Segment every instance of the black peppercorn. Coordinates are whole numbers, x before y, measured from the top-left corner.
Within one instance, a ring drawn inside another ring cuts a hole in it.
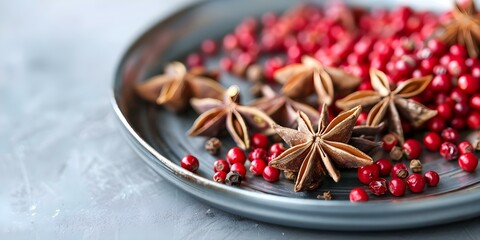
[[[226,177],[225,182],[226,185],[237,186],[241,184],[242,178],[241,174],[239,172],[235,171],[232,171],[228,173]]]
[[[222,145],[221,141],[217,138],[210,138],[206,143],[205,145],[205,149],[212,155],[216,155],[218,154],[220,149]]]

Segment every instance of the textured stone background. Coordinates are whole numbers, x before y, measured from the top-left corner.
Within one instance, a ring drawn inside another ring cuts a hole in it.
[[[195,200],[185,193],[171,186],[147,167],[134,153],[124,140],[116,126],[116,120],[110,105],[110,87],[115,66],[123,51],[138,34],[158,19],[189,1],[168,1],[88,0],[18,0],[12,1],[2,0],[0,4],[0,239],[156,239],[160,238],[231,239],[263,238],[276,239],[309,238],[342,239],[348,237],[371,239],[390,237],[397,239],[412,237],[427,239],[455,237],[461,239],[475,239],[480,237],[480,218],[449,225],[425,229],[383,233],[343,233],[286,228],[246,219],[223,212]]]

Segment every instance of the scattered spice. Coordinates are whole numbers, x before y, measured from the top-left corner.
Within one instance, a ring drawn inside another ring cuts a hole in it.
[[[389,133],[383,136],[383,146],[386,151],[391,151],[392,148],[397,145],[398,141],[397,137],[394,135]]]
[[[411,160],[409,166],[412,171],[412,172],[417,173],[421,173],[422,171],[422,165],[420,161],[421,160],[416,159],[412,159],[414,160]]]
[[[214,137],[209,139],[208,139],[205,145],[205,147],[206,151],[210,153],[212,155],[216,155],[218,154],[220,149],[222,145],[221,141],[218,138]]]
[[[397,164],[393,165],[391,173],[393,179],[394,178],[398,178],[405,179],[409,174],[407,167],[405,164],[406,163],[395,163]]]
[[[226,185],[235,186],[239,186],[241,184],[242,180],[242,176],[239,172],[235,171],[230,171],[227,175],[225,179],[225,183]]]
[[[401,116],[410,122],[414,127],[418,127],[437,114],[437,110],[432,110],[413,100],[408,99],[419,94],[428,86],[432,78],[431,76],[410,79],[403,82],[398,85],[393,91],[385,73],[375,69],[370,69],[371,84],[375,91],[367,90],[355,92],[336,102],[337,106],[342,109],[350,109],[356,106],[369,107],[374,105],[369,112],[367,119],[367,125],[372,126],[378,125],[384,120],[388,121],[388,125],[390,132],[396,135],[400,143],[403,144],[404,140],[402,125],[400,117]]]
[[[317,199],[332,200],[333,196],[331,192],[330,191],[326,191],[321,195],[317,195]]]
[[[397,146],[394,146],[390,152],[390,154],[389,154],[391,159],[397,161],[403,160],[402,159],[404,155],[404,153],[401,148],[402,147]]]
[[[355,123],[361,111],[360,106],[340,114],[329,123],[325,103],[323,106],[318,125],[318,129],[315,133],[310,120],[304,112],[298,112],[298,130],[279,126],[275,124],[272,128],[291,146],[268,164],[282,170],[297,172],[297,180],[295,183],[294,192],[316,189],[320,184],[323,178],[328,173],[336,183],[340,178],[340,174],[336,167],[354,168],[374,163],[371,157],[352,146],[347,144],[350,139]]]

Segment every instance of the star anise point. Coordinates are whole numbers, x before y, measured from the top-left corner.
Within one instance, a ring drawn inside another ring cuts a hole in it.
[[[362,166],[373,162],[372,158],[358,149],[347,144],[352,134],[356,119],[361,111],[361,106],[342,113],[329,123],[326,120],[327,107],[324,103],[318,125],[318,129],[315,131],[310,120],[305,114],[300,111],[297,113],[298,129],[292,129],[274,125],[273,126],[276,131],[291,147],[270,162],[269,165],[285,171],[294,172],[298,173],[296,182],[294,187],[294,191],[300,191],[311,190],[317,188],[324,176],[328,173],[336,183],[340,180],[340,174],[336,167],[346,167],[348,168]]]

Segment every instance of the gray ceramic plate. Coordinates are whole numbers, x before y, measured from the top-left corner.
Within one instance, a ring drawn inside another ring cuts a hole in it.
[[[372,197],[369,203],[354,204],[347,201],[349,189],[359,185],[354,171],[344,171],[342,181],[338,184],[333,184],[329,179],[316,192],[294,193],[292,183],[283,179],[276,183],[268,183],[249,174],[241,187],[232,187],[216,183],[210,179],[213,174],[211,166],[216,159],[206,153],[203,149],[205,138],[188,138],[185,133],[197,116],[192,110],[177,115],[139,100],[133,93],[133,87],[150,76],[160,73],[163,65],[168,61],[181,60],[183,56],[197,47],[203,38],[219,38],[233,28],[235,24],[246,16],[256,16],[268,10],[281,11],[296,3],[284,0],[267,0],[263,1],[247,0],[240,1],[226,0],[203,2],[189,7],[176,13],[155,25],[137,39],[123,57],[116,73],[113,89],[114,93],[113,105],[121,123],[121,128],[132,146],[145,162],[171,183],[211,205],[232,213],[267,222],[297,227],[336,230],[384,230],[416,227],[451,222],[479,215],[480,211],[480,191],[478,190],[480,178],[478,173],[468,174],[461,171],[456,164],[447,162],[435,155],[424,157],[424,169],[436,170],[440,173],[442,181],[437,188],[429,188],[422,194],[410,194],[402,198],[382,197]],[[179,167],[179,158],[188,153],[196,154],[201,160],[201,166],[198,174],[193,174]],[[244,89],[248,87],[248,83],[230,76],[222,76],[222,83],[228,85],[234,83]],[[316,196],[326,190],[332,190],[335,200],[329,201],[317,200]],[[372,6],[373,1],[355,1],[357,5]],[[226,149],[234,144],[225,137]],[[410,1],[416,7],[426,7],[417,4],[429,4]],[[449,3],[444,6],[435,5],[434,8],[447,8]],[[388,4],[382,1],[374,5]],[[250,99],[246,96],[245,103]]]

